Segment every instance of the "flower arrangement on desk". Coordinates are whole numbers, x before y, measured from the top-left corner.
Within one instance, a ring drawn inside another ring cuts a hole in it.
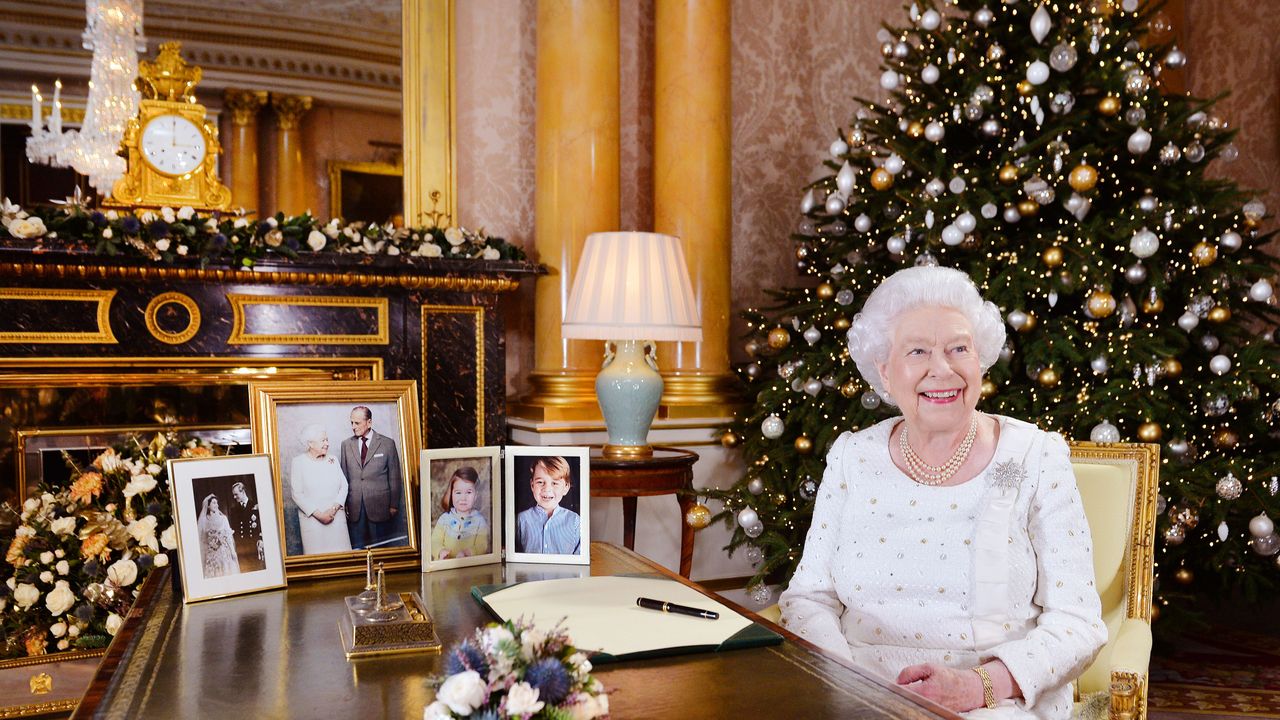
[[[0,659],[45,654],[52,651],[81,650],[104,647],[118,630],[149,570],[169,564],[165,550],[177,547],[166,477],[165,461],[170,458],[211,456],[215,448],[195,439],[184,440],[173,434],[158,434],[149,441],[134,437],[128,444],[104,451],[86,468],[73,467],[72,480],[67,487],[48,488],[24,502],[14,534],[0,542],[6,548],[0,578]]]
[[[50,247],[65,246],[104,255],[141,257],[165,264],[188,258],[206,263],[250,267],[262,259],[296,259],[311,253],[333,253],[482,260],[524,260],[524,250],[500,238],[458,227],[427,227],[410,229],[364,222],[345,223],[336,218],[325,223],[307,213],[288,217],[280,213],[260,219],[250,219],[244,211],[203,213],[187,207],[140,211],[92,210],[79,195],[58,202],[62,208],[41,208],[27,211],[5,198],[0,206],[0,239],[11,238]]]
[[[585,655],[574,648],[566,632],[560,627],[545,633],[522,621],[509,621],[478,629],[473,638],[463,641],[450,650],[444,659],[445,676],[435,679],[436,700],[424,710],[424,720],[455,718],[491,719],[508,718],[555,720],[585,720],[608,717],[608,698],[601,683],[589,674],[593,666]]]

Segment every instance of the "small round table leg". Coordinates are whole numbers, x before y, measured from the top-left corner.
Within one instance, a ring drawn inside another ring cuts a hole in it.
[[[683,495],[677,494],[676,498],[680,508],[680,516],[681,538],[679,571],[681,576],[686,578],[690,577],[694,546],[695,529],[685,522],[689,512],[697,502],[696,498],[690,495]]]

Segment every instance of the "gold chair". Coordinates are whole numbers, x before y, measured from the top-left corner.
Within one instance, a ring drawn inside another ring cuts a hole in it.
[[[1113,720],[1140,720],[1147,715],[1147,680],[1152,642],[1150,625],[1152,598],[1157,486],[1159,467],[1158,446],[1151,444],[1072,442],[1070,446],[1072,463],[1094,544],[1095,583],[1101,599],[1102,615],[1108,629],[1108,641],[1092,664],[1076,682],[1076,699],[1102,692],[1109,693],[1109,717]],[[775,604],[758,613],[775,622],[780,621],[780,608]]]

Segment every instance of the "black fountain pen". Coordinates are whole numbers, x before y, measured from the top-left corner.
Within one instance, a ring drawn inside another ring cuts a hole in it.
[[[719,619],[719,614],[715,612],[644,597],[639,597],[636,601],[637,606],[647,609],[668,613],[673,613],[713,620]]]

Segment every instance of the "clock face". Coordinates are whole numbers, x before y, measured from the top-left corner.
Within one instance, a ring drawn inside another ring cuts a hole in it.
[[[174,114],[157,116],[144,127],[139,147],[146,160],[160,172],[172,175],[180,175],[191,172],[200,166],[206,156],[207,148],[204,134],[198,126],[185,117]]]

